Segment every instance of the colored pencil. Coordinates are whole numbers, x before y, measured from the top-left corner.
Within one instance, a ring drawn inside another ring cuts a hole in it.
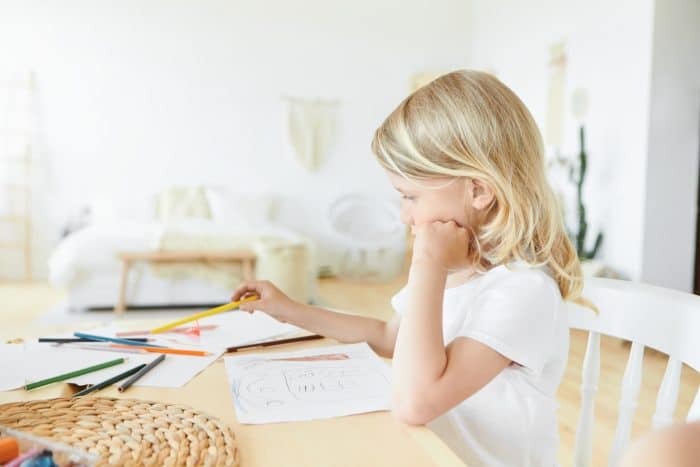
[[[164,360],[166,356],[165,354],[162,354],[145,366],[143,368],[133,375],[118,387],[118,392],[123,392],[127,389],[139,379],[148,372]]]
[[[85,395],[92,392],[106,387],[134,374],[146,366],[146,364],[141,364],[139,365],[119,374],[114,376],[94,385],[88,387],[72,395],[72,397],[77,397]]]
[[[125,346],[125,348],[114,348],[108,345],[105,345],[101,343],[96,343],[92,344],[86,343],[58,343],[53,345],[54,347],[61,348],[102,351],[116,352],[127,353],[135,353],[142,354],[147,352],[139,348],[135,348],[134,346]]]
[[[117,337],[127,337],[134,336],[147,335],[151,333],[151,330],[140,330],[136,331],[129,331],[119,332],[115,333]],[[186,333],[191,331],[193,329],[190,327],[182,327],[171,329],[166,332],[175,333]],[[214,324],[208,325],[201,325],[197,327],[201,331],[218,329],[218,325]],[[138,340],[133,338],[129,340]]]
[[[156,345],[133,340],[94,335],[77,332],[75,332],[74,336],[91,340],[98,341],[110,342],[127,345],[132,345],[142,347],[152,347],[159,348],[164,346]]]
[[[63,338],[41,337],[43,338],[38,338],[38,342],[43,343],[68,343],[91,342],[100,342],[99,340],[90,338],[76,338],[78,337],[70,338]],[[148,342],[148,338],[132,338],[131,340],[137,342]]]
[[[111,344],[111,347],[116,348],[138,348],[147,352],[169,354],[183,355],[196,356],[207,356],[211,353],[207,351],[186,349],[164,348],[140,347],[117,344]]]
[[[254,343],[237,346],[230,347],[226,349],[226,352],[235,352],[246,349],[278,345],[290,343],[301,342],[311,340],[321,339],[325,337],[315,334],[309,335],[297,337]]]
[[[226,304],[204,311],[200,312],[178,320],[173,321],[162,326],[155,328],[150,331],[151,334],[155,334],[164,332],[186,323],[194,321],[220,313],[236,309],[243,303],[258,300],[258,296],[253,295],[253,296],[246,297],[238,301]]]
[[[81,369],[42,380],[25,385],[25,389],[29,390],[53,383],[80,376],[126,362],[124,358],[117,358],[119,359],[111,360],[106,362]]]

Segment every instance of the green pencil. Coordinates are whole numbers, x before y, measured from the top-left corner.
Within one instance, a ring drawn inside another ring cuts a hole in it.
[[[25,389],[29,390],[50,384],[86,374],[123,363],[125,362],[125,358],[120,358],[109,361],[78,370],[31,383],[25,385]]]

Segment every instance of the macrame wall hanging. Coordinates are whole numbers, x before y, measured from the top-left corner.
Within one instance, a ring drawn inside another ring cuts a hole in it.
[[[327,156],[330,150],[335,137],[336,123],[336,114],[339,103],[335,101],[319,99],[309,99],[284,97],[283,101],[287,104],[287,125],[289,140],[297,160],[306,170],[313,172],[319,169]]]

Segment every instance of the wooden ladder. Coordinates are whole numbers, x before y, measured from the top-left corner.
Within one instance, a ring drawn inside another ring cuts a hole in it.
[[[30,72],[20,77],[0,77],[0,200],[5,199],[4,207],[0,209],[0,232],[4,232],[0,238],[0,258],[14,258],[17,253],[21,259],[23,274],[10,277],[31,282],[33,277],[32,264],[32,200],[31,196],[33,147],[30,119],[33,109],[34,75]],[[7,276],[9,271],[0,271],[3,276]],[[6,264],[15,264],[11,261],[1,261]]]

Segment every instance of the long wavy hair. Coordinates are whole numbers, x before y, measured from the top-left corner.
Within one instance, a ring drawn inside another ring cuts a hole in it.
[[[416,182],[430,178],[465,177],[481,180],[493,189],[495,200],[479,225],[471,225],[473,236],[472,260],[483,271],[489,267],[520,260],[534,267],[547,266],[557,283],[563,299],[590,305],[581,295],[583,281],[579,258],[566,233],[559,204],[546,177],[542,138],[535,122],[527,108],[514,92],[492,75],[479,71],[459,70],[444,75],[415,91],[399,104],[376,131],[372,144],[372,151],[384,168]]]

